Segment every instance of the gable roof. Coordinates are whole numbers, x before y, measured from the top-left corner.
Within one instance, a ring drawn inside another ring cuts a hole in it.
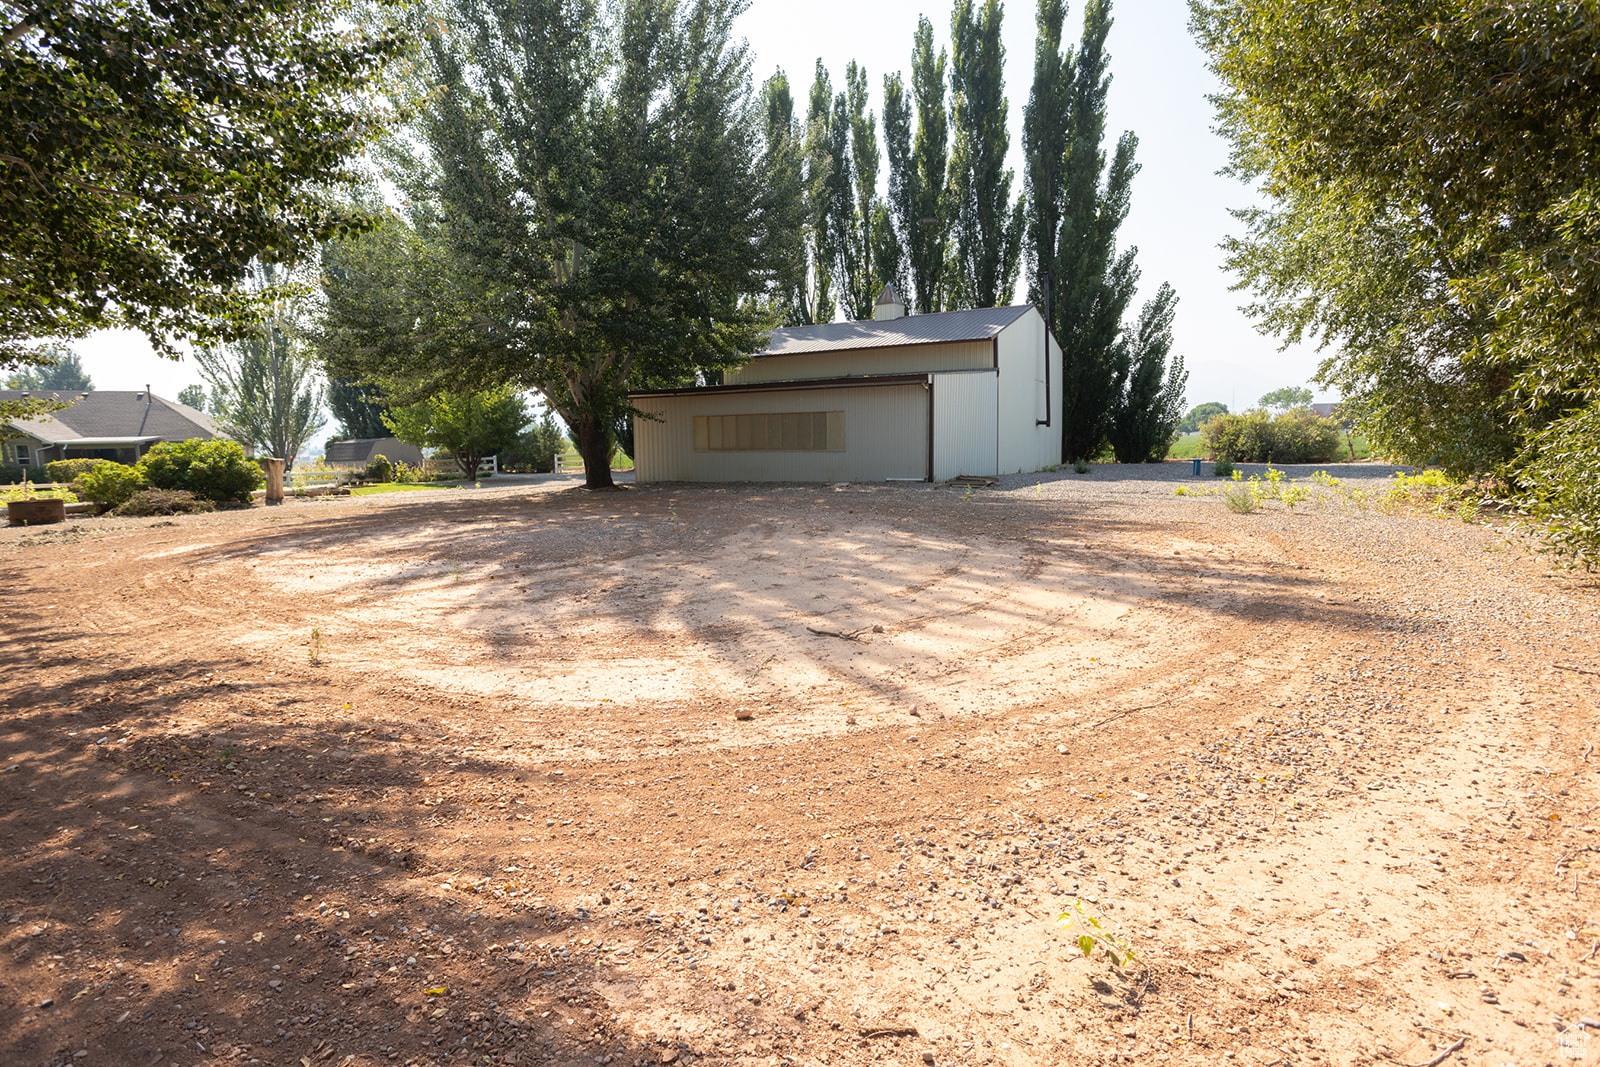
[[[878,321],[867,320],[778,329],[772,332],[767,347],[753,356],[758,358],[855,349],[990,340],[1034,307],[1025,304],[1001,308],[988,308],[910,316]]]
[[[76,442],[128,442],[223,437],[223,432],[204,412],[142,391],[34,391],[0,390],[0,400],[37,399],[64,402],[71,406],[46,414],[10,420],[5,425],[48,444],[68,444]]]

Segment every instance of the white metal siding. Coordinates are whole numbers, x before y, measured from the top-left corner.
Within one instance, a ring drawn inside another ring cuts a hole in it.
[[[639,482],[680,481],[878,481],[892,478],[925,479],[928,472],[928,389],[923,383],[896,385],[719,393],[714,391],[636,398],[635,406],[659,419],[635,418],[636,478]],[[727,415],[819,411],[844,411],[844,451],[695,451],[693,424],[695,415]]]
[[[1035,471],[1061,462],[1061,430],[1062,370],[1060,348],[1051,342],[1049,354],[1049,407],[1045,403],[1045,339],[1048,334],[1041,314],[1034,308],[999,334],[998,449],[998,473]],[[1048,415],[1049,426],[1037,424]]]
[[[753,360],[726,373],[726,384],[748,384],[765,382],[831,378],[875,374],[892,374],[989,368],[994,366],[994,340],[859,349],[766,357]]]
[[[998,474],[997,457],[997,374],[992,370],[934,374],[934,480],[942,481],[962,475],[994,475]]]

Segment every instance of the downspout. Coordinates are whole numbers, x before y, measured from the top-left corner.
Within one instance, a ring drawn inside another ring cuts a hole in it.
[[[934,413],[935,409],[934,400],[934,375],[930,372],[926,385],[928,397],[928,435],[927,458],[927,475],[926,479],[930,484],[934,479],[934,446],[935,436]]]
[[[1046,272],[1043,282],[1044,309],[1043,314],[1044,323],[1043,340],[1046,411],[1044,420],[1036,420],[1036,426],[1051,426],[1050,327],[1048,312],[1050,305],[1050,272]]]

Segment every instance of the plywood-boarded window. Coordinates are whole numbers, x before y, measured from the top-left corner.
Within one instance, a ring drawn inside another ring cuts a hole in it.
[[[844,412],[840,411],[695,416],[693,428],[695,451],[844,451]]]

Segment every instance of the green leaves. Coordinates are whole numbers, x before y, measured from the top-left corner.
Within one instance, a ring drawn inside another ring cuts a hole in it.
[[[1192,5],[1192,26],[1225,88],[1216,98],[1221,126],[1233,141],[1232,170],[1270,195],[1271,207],[1239,213],[1247,232],[1229,245],[1230,263],[1258,299],[1251,309],[1262,326],[1290,341],[1313,337],[1331,348],[1320,379],[1341,389],[1376,449],[1406,459],[1499,478],[1507,496],[1543,524],[1554,547],[1588,566],[1600,564],[1587,471],[1600,451],[1600,341],[1600,179],[1592,164],[1600,150],[1600,22],[1592,3],[1499,5],[1470,0],[1345,4],[1275,0],[1217,0]]]
[[[284,262],[308,251],[319,238],[360,221],[328,194],[351,177],[347,165],[383,121],[365,91],[405,43],[397,27],[380,23],[388,5],[379,0],[360,9],[311,5],[302,0],[244,0],[226,5],[90,2],[27,8],[7,4],[0,59],[0,349],[0,364],[16,364],[30,348],[27,338],[74,337],[103,326],[120,325],[142,330],[159,351],[173,356],[178,336],[210,341],[238,336],[255,315],[251,299],[233,288],[246,263],[258,255]],[[351,14],[375,16],[352,27]]]

